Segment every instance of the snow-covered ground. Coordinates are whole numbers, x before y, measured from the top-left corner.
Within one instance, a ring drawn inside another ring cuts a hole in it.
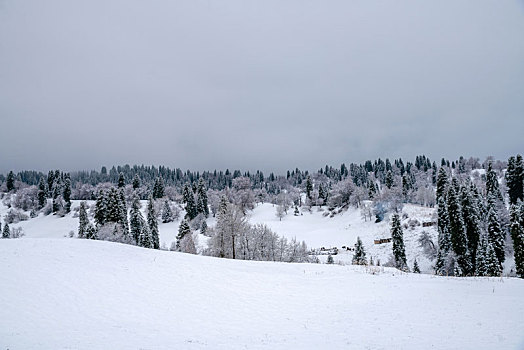
[[[108,242],[72,239],[22,239],[0,240],[0,349],[343,349],[522,349],[524,345],[524,281],[519,279],[481,278],[450,278],[401,273],[387,268],[373,275],[365,267],[316,264],[297,264],[237,261],[148,249]]]

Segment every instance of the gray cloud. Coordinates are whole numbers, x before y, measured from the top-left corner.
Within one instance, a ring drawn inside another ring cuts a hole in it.
[[[251,1],[229,0],[218,2],[198,0],[176,1],[24,1],[4,0],[0,7],[0,170],[35,168],[80,169],[127,163],[161,164],[198,170],[232,168],[282,171],[294,167],[315,169],[327,163],[335,165],[379,157],[411,157],[423,153],[433,158],[492,155],[502,158],[524,150],[524,8],[521,2],[466,1],[440,2],[403,1],[390,3],[367,1]]]

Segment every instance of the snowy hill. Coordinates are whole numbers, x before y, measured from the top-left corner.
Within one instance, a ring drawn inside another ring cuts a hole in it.
[[[0,275],[2,280],[0,298],[0,348],[17,349],[37,348],[42,349],[299,349],[319,348],[414,349],[521,349],[524,345],[524,302],[524,281],[519,279],[473,278],[444,278],[426,275],[404,274],[388,268],[375,275],[366,272],[364,267],[317,264],[294,264],[236,261],[146,249],[109,242],[69,239],[24,239],[0,240]]]
[[[296,238],[300,241],[305,241],[310,248],[354,246],[357,236],[361,238],[366,249],[368,257],[372,256],[375,262],[379,260],[383,263],[387,262],[392,254],[391,243],[381,244],[374,244],[375,239],[390,237],[390,224],[388,219],[378,224],[362,218],[360,209],[350,208],[333,217],[325,216],[326,210],[320,211],[315,208],[310,212],[301,212],[302,215],[294,216],[292,208],[281,220],[275,215],[277,206],[267,203],[257,205],[253,211],[249,212],[249,221],[254,224],[259,223],[267,224],[274,232],[289,239]],[[402,211],[409,217],[403,220],[405,224],[410,220],[416,220],[420,225],[403,230],[409,267],[413,266],[413,261],[416,257],[422,272],[432,273],[432,263],[422,252],[418,239],[423,230],[427,232],[436,244],[437,238],[436,226],[422,228],[422,223],[433,220],[434,209],[413,205],[406,205]],[[72,207],[73,211],[62,218],[52,215],[45,216],[41,214],[35,218],[12,225],[23,229],[26,237],[35,238],[59,238],[68,237],[71,231],[76,232],[78,228],[78,219],[74,214],[74,209],[79,206],[80,201],[73,201]],[[160,237],[160,244],[167,248],[175,241],[180,220],[173,222],[159,225]],[[334,260],[349,263],[353,253],[340,250]],[[206,246],[206,237],[199,235],[199,243],[201,247]],[[0,217],[4,216],[8,208],[0,204]],[[216,221],[212,218],[208,218],[208,225],[212,226]],[[141,209],[145,211],[145,200]]]

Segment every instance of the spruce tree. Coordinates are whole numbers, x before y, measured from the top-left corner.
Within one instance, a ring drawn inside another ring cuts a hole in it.
[[[465,225],[463,219],[462,210],[456,190],[458,183],[456,179],[453,179],[452,184],[449,188],[447,196],[447,202],[449,221],[449,229],[452,248],[456,255],[457,256],[458,270],[461,274],[466,275],[471,272],[471,263],[468,250],[468,244]]]
[[[137,245],[140,245],[143,231],[146,225],[145,221],[140,210],[141,205],[139,200],[136,196],[133,200],[130,211],[130,232],[131,236],[135,241]]]
[[[418,273],[420,274],[421,272],[417,261],[416,259],[414,260],[413,271],[414,273]]]
[[[86,203],[87,202],[83,201],[80,203],[79,216],[79,222],[78,237],[81,238],[87,238],[87,228],[89,224],[88,214],[87,213],[86,207]]]
[[[312,185],[311,177],[307,175],[305,188],[306,192],[306,197],[310,200],[312,199],[313,183]]]
[[[515,157],[510,157],[508,160],[508,164],[505,177],[508,190],[510,204],[516,204],[518,200],[524,201],[524,166],[522,157],[520,154]]]
[[[374,181],[370,180],[369,182],[368,195],[371,200],[373,200],[376,194],[376,189]]]
[[[441,167],[438,172],[436,188],[436,200],[438,204],[440,198],[443,198],[445,193],[446,193],[448,185],[448,176],[446,170],[442,167]]]
[[[406,260],[405,249],[403,239],[403,231],[402,229],[399,215],[396,213],[392,216],[391,233],[393,244],[393,253],[395,261],[395,267],[403,271],[407,271],[407,264]]]
[[[43,176],[42,176],[39,181],[38,189],[38,207],[39,209],[43,208],[46,204],[47,199],[46,192],[46,187],[45,182]]]
[[[15,180],[15,177],[13,171],[10,171],[8,174],[6,181],[7,191],[8,192],[10,192],[14,190],[15,188],[14,184]]]
[[[489,236],[489,240],[495,252],[498,262],[501,267],[505,260],[505,245],[506,235],[500,224],[500,221],[495,202],[494,194],[487,198],[488,200],[487,230]]]
[[[137,190],[140,186],[140,178],[138,174],[135,174],[135,175],[133,179],[132,186],[134,190]]]
[[[199,207],[199,212],[203,213],[206,218],[209,216],[208,198],[205,183],[203,178],[200,178],[198,182],[197,190],[197,194],[199,199],[200,209]]]
[[[486,196],[487,198],[491,197],[495,198],[500,201],[503,202],[503,197],[499,187],[499,184],[497,175],[492,166],[492,162],[488,162],[488,167],[486,171]]]
[[[357,241],[355,245],[355,252],[352,259],[352,264],[361,265],[365,265],[367,264],[366,255],[362,242],[360,238],[361,237],[357,237]]]
[[[94,219],[97,226],[98,227],[100,227],[104,225],[106,221],[107,201],[106,191],[104,190],[100,190],[98,194],[97,199],[95,205]]]
[[[173,215],[170,204],[168,199],[167,198],[164,202],[164,203],[161,216],[162,218],[162,222],[164,223],[168,223],[173,221]]]
[[[468,246],[468,250],[471,261],[471,266],[475,266],[475,259],[477,247],[481,229],[480,222],[479,206],[468,185],[466,185],[461,187],[460,192],[460,196],[463,219],[466,231]]]
[[[66,213],[69,213],[71,209],[71,181],[69,177],[70,176],[67,176],[64,182],[63,197],[65,203],[65,207],[64,208]]]
[[[125,188],[125,181],[124,174],[121,172],[120,171],[118,182],[118,188]]]
[[[8,223],[6,222],[2,231],[2,238],[6,238],[4,239],[10,238],[10,229]]]
[[[516,268],[516,272],[519,277],[524,278],[524,217],[523,219],[524,209],[523,204],[519,201],[510,207],[510,231],[511,237],[513,241],[514,253],[515,264]]]
[[[385,180],[385,184],[388,189],[392,189],[391,188],[393,185],[393,175],[391,171],[392,170],[388,170],[386,174]]]
[[[179,227],[178,234],[176,238],[177,240],[176,245],[177,249],[180,249],[180,244],[182,240],[186,235],[191,234],[191,230],[187,220],[183,219]]]
[[[185,203],[186,217],[190,220],[194,219],[198,214],[195,201],[194,194],[190,187],[188,183],[186,183],[183,190],[183,202]]]
[[[159,249],[159,235],[157,215],[155,209],[155,205],[154,201],[152,197],[150,197],[148,201],[147,212],[147,223],[149,228],[152,241],[152,246],[155,249]]]

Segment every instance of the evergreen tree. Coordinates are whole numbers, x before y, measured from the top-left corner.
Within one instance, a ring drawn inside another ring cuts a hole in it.
[[[475,261],[477,246],[480,234],[480,217],[478,203],[467,185],[462,187],[461,186],[460,194],[461,204],[463,219],[466,231],[469,255],[471,260],[471,266],[475,266]]]
[[[395,266],[399,269],[405,271],[407,270],[407,264],[406,260],[405,249],[403,239],[403,232],[399,216],[396,212],[392,218],[391,234],[393,243],[393,253],[395,261]]]
[[[176,245],[177,249],[180,249],[182,239],[187,235],[189,234],[190,235],[191,234],[191,230],[187,220],[183,219],[179,227],[178,233],[177,238],[176,236],[177,241]]]
[[[46,192],[46,187],[45,182],[43,177],[41,177],[39,181],[38,189],[39,187],[38,194],[38,208],[43,208],[46,204],[46,197],[47,199]]]
[[[501,226],[499,217],[495,203],[494,195],[488,197],[488,202],[487,229],[489,237],[489,240],[494,250],[501,267],[505,259],[505,243],[506,235]]]
[[[367,264],[366,255],[362,242],[360,238],[361,237],[357,237],[357,241],[355,245],[355,252],[352,259],[352,264],[361,265],[365,265]]]
[[[133,179],[132,186],[134,190],[137,190],[140,186],[140,178],[138,174],[135,174],[135,175]]]
[[[90,223],[89,223],[86,229],[86,239],[91,239],[95,240],[98,239],[97,231],[94,226]]]
[[[63,197],[65,203],[65,207],[64,208],[66,213],[69,213],[71,209],[71,181],[69,177],[70,176],[67,176],[64,182]]]
[[[476,274],[479,276],[496,276],[500,275],[501,267],[496,256],[495,251],[492,246],[488,236],[486,234],[482,234],[480,239],[477,253],[476,268]]]
[[[448,176],[446,170],[442,166],[439,170],[437,178],[436,199],[436,200],[438,204],[440,198],[443,198],[445,193],[446,193],[448,185]]]
[[[152,248],[154,247],[154,243],[152,235],[150,230],[146,223],[145,223],[142,229],[139,237],[139,241],[138,245],[145,248]]]
[[[2,231],[2,238],[6,238],[4,239],[10,238],[10,229],[8,223],[6,222]]]
[[[102,226],[106,223],[107,201],[106,191],[104,190],[100,190],[98,194],[97,199],[95,205],[94,219],[97,226],[97,227],[101,227]]]
[[[330,253],[327,258],[327,264],[334,264],[334,260],[332,255]]]
[[[10,192],[14,190],[15,188],[14,184],[15,180],[15,177],[13,171],[10,171],[8,174],[6,182],[7,190],[7,192]]]
[[[515,264],[516,268],[516,272],[519,277],[524,278],[524,215],[524,211],[523,204],[519,201],[510,207],[510,233],[513,241]]]
[[[491,197],[495,198],[500,201],[503,202],[503,197],[499,187],[499,184],[496,172],[494,171],[492,166],[492,162],[488,162],[488,167],[486,173],[486,196],[487,198]]]
[[[198,212],[203,213],[206,218],[209,216],[209,212],[208,199],[207,192],[204,180],[203,178],[200,178],[198,184],[197,188],[198,202]]]
[[[388,170],[386,174],[385,180],[385,184],[388,189],[392,189],[391,188],[393,185],[393,175],[391,171],[392,170]]]
[[[135,241],[137,245],[141,245],[141,240],[144,235],[143,232],[146,227],[146,223],[144,219],[140,210],[141,205],[139,200],[136,196],[133,200],[130,211],[130,232],[131,236]]]
[[[164,204],[162,212],[162,222],[165,223],[172,222],[173,220],[173,215],[170,204],[169,205],[169,200],[165,199]]]
[[[524,200],[524,166],[522,157],[520,154],[515,157],[510,157],[508,160],[508,164],[505,177],[507,185],[510,204],[516,204],[519,199],[522,201]]]
[[[452,184],[449,188],[447,196],[447,202],[449,221],[449,229],[452,248],[456,255],[457,256],[458,270],[461,274],[468,274],[471,270],[471,264],[468,249],[468,244],[465,225],[463,219],[462,210],[456,190],[458,183],[456,179],[453,179]]]
[[[369,197],[371,200],[374,199],[375,196],[377,191],[375,186],[374,181],[370,180],[369,183],[368,193]]]
[[[120,171],[118,182],[118,188],[125,188],[125,181],[124,174],[121,172]]]
[[[88,214],[87,213],[86,206],[87,206],[85,201],[80,202],[79,217],[79,222],[78,237],[81,238],[87,238],[87,228],[89,224]]]
[[[53,194],[54,176],[54,172],[49,170],[47,178],[47,183],[48,197],[51,197]]]
[[[195,201],[194,194],[190,187],[188,183],[186,183],[183,190],[183,202],[185,203],[186,217],[190,220],[194,219],[198,214]]]
[[[449,230],[449,218],[448,214],[447,205],[444,198],[440,197],[439,199],[437,212],[438,216],[437,224],[438,234],[438,238],[439,250],[445,253],[449,252],[451,248],[451,240]]]
[[[310,201],[312,198],[313,185],[310,176],[307,176],[306,181],[305,190],[306,188],[306,196]]]
[[[61,189],[60,191],[60,186],[57,184],[55,184],[53,192],[52,211],[53,213],[57,213],[60,209],[60,198],[59,200]]]
[[[418,273],[420,274],[421,272],[417,261],[416,259],[414,260],[413,271],[414,273]]]
[[[208,228],[206,220],[203,220],[201,225],[200,232],[203,236],[204,235],[207,233],[207,226]]]
[[[162,177],[158,177],[155,179],[155,183],[153,189],[153,197],[154,199],[158,199],[164,197],[165,193],[165,189],[164,182]]]
[[[159,249],[159,235],[157,215],[155,209],[154,201],[152,197],[150,197],[148,202],[147,211],[147,223],[149,228],[152,241],[153,248],[155,249]]]

